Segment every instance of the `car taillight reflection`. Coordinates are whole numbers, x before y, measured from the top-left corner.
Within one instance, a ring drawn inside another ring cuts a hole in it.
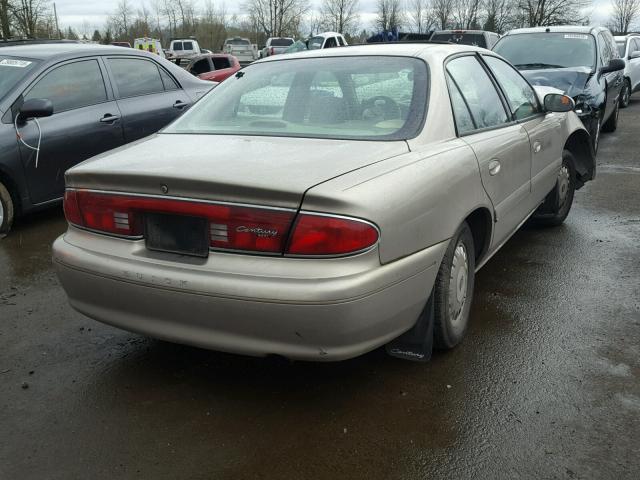
[[[69,224],[94,231],[134,239],[144,238],[144,213],[157,213],[206,218],[209,225],[206,233],[209,237],[211,248],[218,249],[260,253],[308,256],[335,256],[346,255],[366,250],[378,241],[379,234],[376,227],[366,221],[339,216],[299,212],[295,222],[296,212],[288,209],[268,208],[147,196],[143,196],[68,189],[64,197],[64,211]],[[289,233],[293,223],[293,232]]]

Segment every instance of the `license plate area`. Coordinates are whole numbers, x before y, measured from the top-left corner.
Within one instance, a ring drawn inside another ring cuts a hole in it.
[[[204,218],[188,216],[153,213],[147,213],[145,217],[145,236],[146,248],[150,250],[201,257],[207,257],[209,252],[208,220]]]

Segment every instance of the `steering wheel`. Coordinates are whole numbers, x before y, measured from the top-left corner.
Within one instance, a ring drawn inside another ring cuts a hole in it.
[[[365,100],[362,103],[362,118],[365,120],[370,120],[375,119],[379,121],[396,119],[401,118],[401,110],[397,103],[391,98],[387,96],[376,96]]]

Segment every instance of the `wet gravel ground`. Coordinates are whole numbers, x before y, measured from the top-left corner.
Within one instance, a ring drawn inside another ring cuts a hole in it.
[[[578,192],[568,222],[556,229],[523,228],[479,273],[470,331],[464,343],[452,352],[436,354],[428,365],[390,359],[381,351],[339,364],[293,363],[228,355],[152,340],[93,322],[70,309],[50,263],[50,244],[66,227],[59,208],[21,219],[12,234],[0,242],[0,479],[88,479],[145,478],[161,479],[318,478],[420,479],[429,478],[531,478],[640,479],[640,96],[621,114],[619,131],[602,137],[597,179]]]

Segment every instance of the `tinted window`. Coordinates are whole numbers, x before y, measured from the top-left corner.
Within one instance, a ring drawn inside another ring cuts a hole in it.
[[[97,60],[86,60],[61,66],[45,74],[25,96],[25,99],[38,98],[45,98],[51,100],[54,108],[54,112],[58,112],[101,103],[107,100],[106,92],[103,78]]]
[[[471,112],[475,124],[478,129],[498,126],[507,122],[508,118],[500,98],[492,82],[484,69],[474,56],[465,56],[450,61],[447,65],[447,70],[459,88]]]
[[[533,89],[514,68],[502,60],[494,57],[485,56],[484,58],[503,90],[515,119],[517,120],[525,118],[535,114],[539,111],[536,95]]]
[[[186,50],[193,50],[193,42],[183,42],[183,49]]]
[[[205,97],[168,129],[167,133],[229,134],[348,139],[402,139],[415,137],[421,127],[426,108],[428,81],[426,65],[418,59],[405,57],[324,57],[289,61],[257,63],[246,68],[244,76],[231,78],[223,82]]]
[[[215,69],[215,70],[219,70],[229,68],[231,67],[229,59],[224,57],[214,57],[212,58]]]
[[[448,42],[481,47],[486,48],[487,46],[485,38],[483,34],[477,34],[457,33],[453,32],[447,33],[448,32],[439,33],[435,32],[431,39],[431,40],[436,41]]]
[[[183,47],[182,42],[174,42],[173,45],[173,50],[175,51],[179,51],[183,49]]]
[[[593,35],[574,33],[548,33],[519,34],[503,36],[492,50],[504,57],[521,70],[530,69],[578,67],[594,68],[596,58],[595,41]]]
[[[9,90],[19,83],[32,69],[41,62],[35,60],[4,56],[0,55],[0,99],[9,92]]]
[[[447,82],[450,94],[452,107],[455,121],[458,133],[460,135],[467,133],[475,129],[473,119],[466,103],[457,86],[448,73],[447,76]]]
[[[163,68],[159,67],[159,69],[161,77],[164,87],[164,89],[168,91],[171,90],[175,90],[180,89],[178,85],[175,81]]]
[[[160,92],[164,91],[164,86],[157,67],[153,62],[145,60],[135,59],[118,59],[110,58],[108,61],[121,97],[123,98]]]
[[[275,39],[271,39],[270,45],[273,46],[289,46],[293,44],[293,39],[287,38],[273,38]]]
[[[250,45],[250,42],[248,40],[242,39],[227,39],[225,42],[225,44],[230,45],[236,45],[245,46]]]
[[[196,61],[191,68],[191,72],[195,74],[200,74],[205,73],[211,71],[209,61],[207,58]]]
[[[327,38],[324,48],[330,48],[337,47],[336,37],[330,37],[328,38]]]
[[[341,47],[342,46],[346,46],[346,43],[344,39],[342,38],[344,37],[338,37],[338,41]]]

